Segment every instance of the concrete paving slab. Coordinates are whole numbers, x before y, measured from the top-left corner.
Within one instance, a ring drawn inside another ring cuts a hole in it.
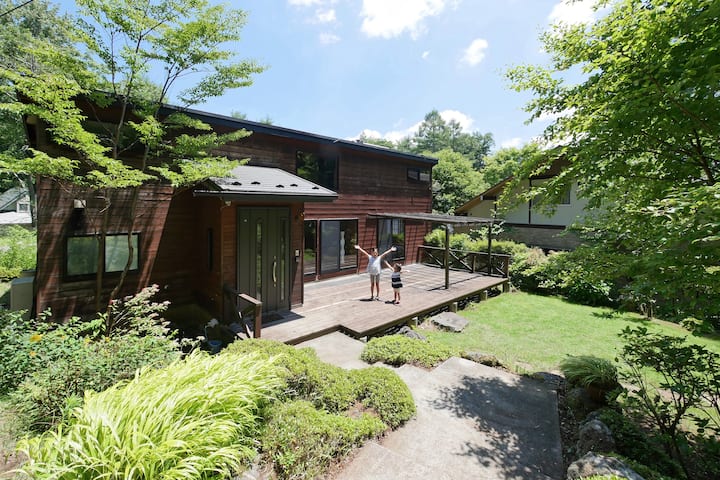
[[[417,416],[402,427],[376,442],[368,442],[333,479],[338,480],[365,480],[435,478],[443,480],[466,479],[557,480],[563,477],[556,393],[541,382],[458,358],[451,358],[431,371],[405,365],[395,370],[411,390],[417,406]],[[347,368],[361,368],[368,365],[358,359],[364,344],[339,332],[298,345],[315,348],[322,360]]]
[[[430,321],[442,328],[456,332],[462,332],[467,326],[469,322],[467,319],[453,312],[442,312],[430,318]]]
[[[334,332],[296,345],[297,348],[308,347],[313,348],[322,361],[348,369],[357,369],[367,367],[369,364],[359,359],[365,344],[364,342],[354,339],[340,332]]]
[[[452,358],[427,374],[424,379],[418,378],[418,370],[403,368],[396,370],[412,390],[418,410],[417,417],[400,429],[387,436],[381,443],[383,447],[434,468],[444,467],[452,478],[535,479],[563,477],[559,427],[555,393],[533,380],[457,358]]]

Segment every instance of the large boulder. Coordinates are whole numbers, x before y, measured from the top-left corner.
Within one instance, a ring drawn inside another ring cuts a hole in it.
[[[578,441],[576,447],[576,452],[579,457],[591,451],[598,452],[611,452],[615,450],[615,442],[611,431],[608,426],[598,419],[591,419],[580,426],[578,434]]]
[[[593,452],[589,452],[581,458],[570,465],[567,472],[567,480],[577,480],[596,475],[605,475],[609,476],[614,475],[621,478],[629,480],[644,480],[644,478],[638,474],[620,460],[616,458],[596,454]]]

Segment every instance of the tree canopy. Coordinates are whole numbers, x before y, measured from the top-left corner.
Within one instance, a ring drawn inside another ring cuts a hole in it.
[[[165,182],[177,187],[187,186],[210,177],[225,175],[238,163],[213,154],[213,149],[228,141],[248,135],[244,130],[219,135],[208,125],[179,112],[169,115],[160,113],[163,104],[171,99],[185,107],[200,104],[231,89],[251,85],[253,75],[264,69],[254,62],[238,58],[236,46],[247,16],[244,11],[203,0],[76,0],[79,17],[66,28],[83,56],[43,36],[31,35],[15,47],[33,60],[32,64],[21,62],[0,64],[0,110],[9,114],[35,116],[44,123],[53,140],[63,150],[43,151],[29,149],[30,156],[1,155],[0,169],[40,176],[70,183],[87,191],[133,189],[131,205],[128,210],[129,232],[133,231],[139,187],[151,182]],[[115,119],[90,118],[78,105],[79,98],[89,99],[99,110],[112,104],[119,113]],[[100,297],[102,271],[98,269],[96,302]],[[128,239],[128,271],[133,249],[130,233]],[[100,237],[104,237],[106,220],[99,220]],[[100,209],[104,217],[111,214],[109,204]],[[123,275],[109,299],[113,299],[123,281]],[[106,194],[101,196],[109,203],[112,195]]]
[[[597,222],[586,225],[586,233],[606,255],[603,267],[625,286],[625,295],[635,301],[656,302],[669,317],[697,316],[720,322],[720,208],[720,188],[717,182],[720,171],[720,2],[709,0],[601,0],[598,6],[606,9],[595,23],[584,25],[558,25],[542,36],[544,47],[552,59],[550,67],[520,66],[507,73],[516,90],[530,90],[534,97],[527,107],[533,119],[551,114],[557,118],[544,132],[545,151],[522,165],[520,176],[541,172],[556,159],[565,158],[569,164],[562,174],[528,195],[542,194],[549,202],[555,199],[577,179],[581,194],[603,213]],[[582,72],[582,80],[570,83],[568,72]]]
[[[475,170],[470,160],[463,155],[450,149],[446,149],[436,153],[438,163],[433,169],[433,212],[447,214],[453,214],[455,209],[462,205],[483,191],[487,186],[483,181],[481,173]]]

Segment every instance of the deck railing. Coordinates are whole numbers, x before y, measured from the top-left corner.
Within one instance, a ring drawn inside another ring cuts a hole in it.
[[[262,314],[262,302],[249,295],[239,293],[230,286],[226,284],[223,288],[224,297],[229,304],[227,309],[234,318],[235,321],[242,325],[248,337],[261,338]],[[248,326],[247,319],[252,319],[252,331]]]
[[[466,251],[449,249],[449,269],[468,271],[472,273],[483,273],[490,276],[509,278],[509,271],[510,255],[481,252]],[[444,267],[445,249],[440,247],[424,246],[419,246],[419,262],[428,265]]]

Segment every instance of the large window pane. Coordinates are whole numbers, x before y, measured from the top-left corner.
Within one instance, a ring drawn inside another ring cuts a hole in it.
[[[340,229],[340,221],[321,221],[321,273],[330,272],[339,270],[339,251]]]
[[[357,268],[357,251],[353,248],[357,241],[357,220],[324,220],[320,222],[321,228],[321,273],[333,272],[348,268]]]
[[[321,157],[313,153],[298,151],[296,153],[296,169],[297,175],[305,179],[335,191],[337,188],[337,162],[335,158],[329,158]]]
[[[303,266],[305,275],[315,275],[317,267],[316,265],[317,257],[317,221],[314,220],[304,221],[304,251]]]
[[[98,240],[93,236],[84,236],[82,237],[71,237],[67,239],[66,262],[66,272],[68,276],[95,274],[97,270],[98,246]]]
[[[393,246],[397,248],[396,252],[389,254],[389,257],[393,260],[405,259],[405,235],[404,220],[400,219],[378,219],[378,248],[381,254]]]
[[[340,222],[340,249],[339,247],[340,259],[339,263],[341,269],[352,268],[357,268],[357,251],[354,247],[357,243],[357,220],[344,220]]]
[[[128,240],[126,233],[121,235],[110,235],[105,238],[105,272],[118,272],[123,271],[127,263],[129,255]],[[138,267],[138,234],[132,234],[131,238],[131,242],[133,250],[130,270],[136,270]]]

